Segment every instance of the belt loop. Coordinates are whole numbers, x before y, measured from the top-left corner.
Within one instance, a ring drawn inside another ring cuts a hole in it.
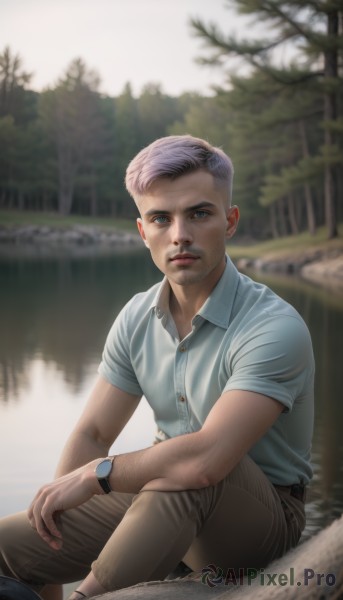
[[[288,486],[278,485],[274,485],[275,489],[278,489],[287,493],[291,496],[304,503],[305,503],[306,499],[306,487],[305,485],[300,483],[301,484],[293,484]]]
[[[293,484],[291,487],[290,491],[290,495],[295,498],[305,503],[306,499],[306,486],[302,484]]]

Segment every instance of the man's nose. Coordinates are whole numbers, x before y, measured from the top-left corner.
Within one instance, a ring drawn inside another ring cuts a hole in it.
[[[187,220],[181,219],[175,219],[175,220],[172,226],[172,242],[177,245],[184,244],[189,244],[193,241],[190,224],[185,221]]]

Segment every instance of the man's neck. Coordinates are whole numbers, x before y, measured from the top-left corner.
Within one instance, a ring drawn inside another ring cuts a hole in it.
[[[203,303],[199,300],[196,302],[188,301],[188,298],[182,297],[182,293],[177,296],[176,297],[172,289],[171,291],[169,305],[170,311],[179,334],[180,339],[183,339],[192,329],[192,320],[197,311],[199,310]]]
[[[203,286],[195,285],[184,286],[176,285],[172,282],[170,282],[170,288],[169,309],[175,323],[181,339],[183,339],[192,329],[192,320],[203,305],[218,282],[218,278],[211,286],[207,288]]]

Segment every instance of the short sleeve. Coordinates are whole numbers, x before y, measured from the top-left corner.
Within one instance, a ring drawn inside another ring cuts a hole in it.
[[[113,385],[117,387],[125,392],[136,395],[143,395],[132,365],[130,354],[130,341],[131,337],[129,323],[129,317],[131,300],[122,310],[117,317],[107,337],[103,353],[101,362],[98,369],[98,373]]]
[[[314,369],[314,362],[310,335],[306,326],[302,319],[291,315],[281,315],[279,316],[267,316],[238,335],[232,342],[228,358],[230,377],[225,386],[223,392],[236,389],[252,391],[274,398],[284,405],[286,413],[292,409],[295,399],[301,397],[313,375]]]

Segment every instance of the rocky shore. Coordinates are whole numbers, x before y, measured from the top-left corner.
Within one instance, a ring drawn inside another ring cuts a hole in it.
[[[329,288],[343,294],[343,247],[336,246],[332,248],[322,247],[310,248],[301,252],[287,252],[267,254],[261,258],[254,259],[244,258],[238,259],[236,264],[240,270],[247,270],[260,271],[268,273],[273,273],[294,274],[304,279],[322,287]]]
[[[111,246],[115,246],[141,244],[141,240],[138,234],[118,230],[106,229],[93,226],[83,225],[76,225],[68,228],[33,225],[24,225],[26,226],[6,227],[0,227],[0,244],[58,244],[67,244],[86,245],[93,244]]]
[[[124,231],[88,225],[77,225],[69,227],[55,227],[44,225],[25,225],[21,226],[0,226],[0,255],[18,255],[24,253],[30,255],[39,253],[47,256],[57,252],[72,252],[78,255],[85,255],[110,252],[113,248],[120,249],[127,249],[142,246],[142,241],[138,233],[131,233]],[[272,273],[294,274],[319,286],[331,289],[336,292],[343,293],[343,244],[342,239],[339,244],[326,245],[309,248],[299,252],[287,251],[268,253],[259,258],[241,258],[235,261],[241,271],[248,270]]]

